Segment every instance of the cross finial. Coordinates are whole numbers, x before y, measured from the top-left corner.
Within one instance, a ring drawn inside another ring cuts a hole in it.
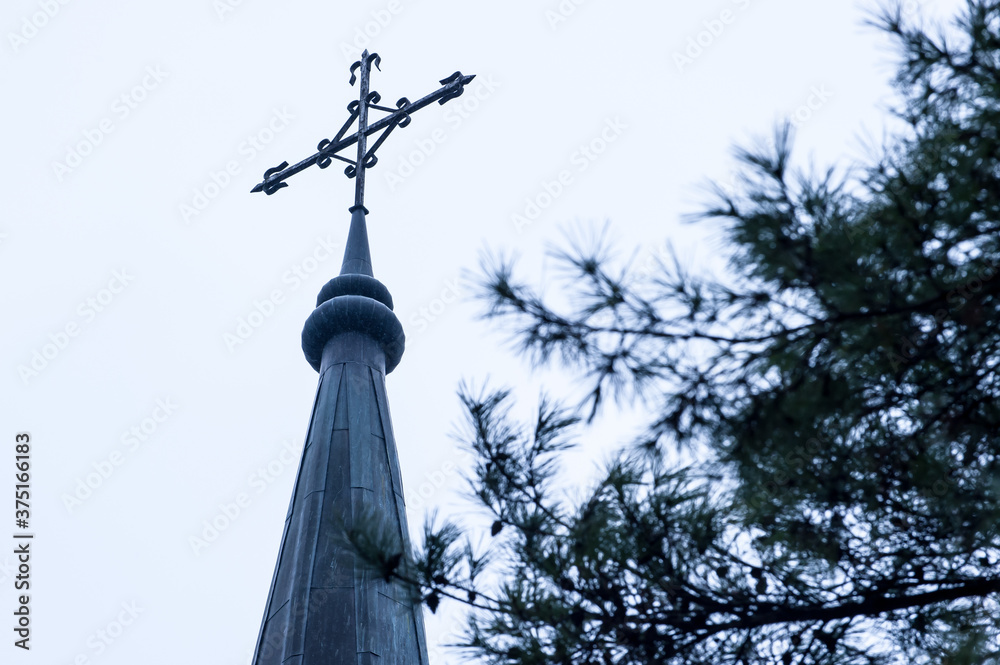
[[[349,163],[344,172],[350,178],[355,178],[355,200],[351,210],[364,207],[365,171],[377,163],[376,151],[396,127],[404,128],[411,122],[411,114],[436,101],[441,104],[461,95],[465,86],[474,79],[474,75],[464,75],[459,71],[440,81],[441,88],[415,102],[410,102],[405,96],[396,101],[396,108],[377,106],[381,98],[378,92],[370,90],[370,77],[372,64],[378,69],[382,58],[376,53],[369,53],[366,48],[359,61],[352,64],[350,82],[352,86],[360,79],[359,99],[350,103],[347,108],[350,116],[333,139],[322,139],[317,146],[318,152],[292,166],[285,162],[264,172],[264,180],[253,188],[252,192],[264,192],[269,195],[289,185],[285,180],[314,164],[325,170],[334,158]],[[389,113],[373,123],[369,124],[368,114],[369,108]],[[357,143],[356,159],[349,159],[337,153]],[[378,132],[382,132],[369,149],[367,143],[367,137]],[[358,130],[347,138],[343,136],[357,120]]]

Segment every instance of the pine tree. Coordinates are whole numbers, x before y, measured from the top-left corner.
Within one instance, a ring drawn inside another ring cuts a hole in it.
[[[604,241],[560,252],[571,304],[558,306],[515,277],[516,266],[507,259],[484,263],[482,291],[488,318],[508,325],[527,356],[574,371],[589,388],[587,405],[571,409],[543,399],[535,423],[518,423],[511,415],[510,391],[461,392],[468,418],[465,440],[478,460],[471,479],[477,501],[494,515],[489,549],[478,556],[456,524],[428,522],[422,551],[386,572],[412,580],[433,612],[444,598],[469,604],[468,652],[492,664],[529,664],[1000,663],[1000,136],[1000,1],[969,0],[954,33],[934,35],[903,20],[900,9],[884,10],[871,21],[896,39],[902,58],[895,84],[902,102],[896,113],[908,127],[869,163],[842,174],[805,175],[791,165],[792,132],[781,127],[769,147],[739,151],[743,177],[740,192],[719,191],[699,219],[723,224],[733,247],[728,278],[693,277],[676,261],[649,277],[618,267]],[[651,405],[642,439],[625,448],[578,506],[555,496],[559,457],[606,400],[638,395]]]

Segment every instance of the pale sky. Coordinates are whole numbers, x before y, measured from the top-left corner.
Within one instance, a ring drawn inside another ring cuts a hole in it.
[[[462,271],[474,269],[484,248],[521,254],[526,277],[546,278],[544,250],[568,229],[608,222],[625,255],[642,244],[636,260],[642,269],[671,241],[692,269],[718,268],[722,249],[718,227],[679,223],[703,201],[706,180],[731,181],[732,145],[770,134],[776,121],[796,119],[798,165],[840,163],[863,156],[866,136],[882,136],[895,61],[884,37],[861,24],[872,3],[783,0],[712,0],[689,2],[364,0],[348,4],[246,0],[177,0],[168,4],[6,0],[0,22],[5,124],[0,252],[4,320],[0,384],[0,493],[9,512],[0,534],[1,663],[51,665],[247,664],[257,637],[317,380],[300,349],[301,328],[323,283],[338,273],[354,186],[340,168],[310,169],[273,197],[248,193],[267,168],[307,157],[342,125],[356,89],[348,86],[349,66],[365,46],[383,58],[371,84],[389,106],[402,96],[418,100],[454,71],[478,75],[461,98],[422,110],[388,139],[368,177],[368,220],[375,276],[390,288],[407,336],[407,351],[387,382],[412,532],[418,533],[430,508],[460,516],[463,456],[450,434],[461,417],[456,391],[461,380],[516,387],[520,405],[530,410],[543,384],[558,395],[572,388],[566,376],[533,372],[478,315]],[[30,432],[30,646],[28,653],[13,645],[16,569],[13,513],[15,434]],[[585,486],[606,452],[626,440],[629,432],[611,412],[573,458],[572,476]],[[427,622],[432,664],[460,663],[460,657],[437,648],[459,624],[448,603]],[[963,3],[952,0],[907,1],[906,13],[945,16]]]

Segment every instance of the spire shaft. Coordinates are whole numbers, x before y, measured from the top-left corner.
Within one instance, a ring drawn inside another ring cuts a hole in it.
[[[340,275],[351,274],[360,274],[372,277],[373,273],[366,224],[366,215],[363,207],[356,206],[351,210],[352,216]]]
[[[357,558],[343,535],[353,527],[380,525],[388,541],[401,553],[410,549],[401,475],[384,378],[399,363],[404,345],[403,329],[393,311],[389,292],[372,274],[364,207],[354,207],[341,273],[324,286],[302,332],[302,344],[307,360],[320,373],[317,393],[252,665],[428,665],[421,599],[397,580],[388,581],[378,578]]]

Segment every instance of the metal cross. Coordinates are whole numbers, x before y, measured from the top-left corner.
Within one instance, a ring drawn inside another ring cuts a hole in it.
[[[352,63],[350,83],[352,87],[360,77],[359,101],[353,101],[347,106],[350,116],[333,139],[323,139],[317,146],[317,153],[291,166],[286,162],[265,171],[263,180],[250,191],[271,194],[289,185],[284,180],[314,164],[325,170],[334,158],[349,163],[344,172],[350,178],[356,178],[354,207],[364,207],[365,171],[377,163],[376,151],[396,127],[406,127],[411,121],[410,114],[437,101],[440,105],[463,94],[465,85],[472,81],[475,75],[463,75],[458,71],[446,78],[439,81],[442,85],[438,90],[412,103],[405,96],[396,102],[396,108],[377,106],[382,97],[375,91],[369,91],[371,66],[379,68],[380,56],[365,50],[360,61]],[[389,113],[369,126],[368,121],[369,108]],[[357,147],[356,159],[349,159],[337,153],[356,143]],[[367,136],[383,130],[371,147],[367,148]],[[356,132],[345,138],[345,134],[356,119],[359,127]]]

